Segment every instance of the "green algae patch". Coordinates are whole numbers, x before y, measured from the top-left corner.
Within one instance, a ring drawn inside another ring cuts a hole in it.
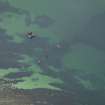
[[[32,73],[34,74],[29,77],[23,77],[20,79],[25,81],[21,82],[20,82],[16,84],[14,84],[14,87],[18,88],[21,89],[19,88],[24,89],[29,89],[40,88],[44,88],[55,89],[60,90],[60,88],[50,84],[55,84],[53,83],[58,84],[63,84],[63,81],[57,78],[56,79],[51,77],[47,75],[42,74],[44,73],[44,70],[40,68],[37,64],[33,63],[34,62],[33,58],[27,55],[21,55],[22,59],[21,58],[18,62],[32,65],[28,67],[24,67],[20,69],[23,71],[29,71],[34,72]]]
[[[10,40],[9,38],[9,40],[14,42],[18,44],[19,43],[25,42],[23,41],[27,38],[26,37],[27,32],[33,32],[34,33],[35,32],[35,35],[37,31],[35,31],[37,29],[36,25],[28,26],[26,26],[25,19],[24,15],[20,15],[12,14],[12,12],[10,17],[6,16],[6,14],[1,17],[1,19],[3,19],[1,23],[0,24],[1,27],[6,30],[7,35],[12,39]]]
[[[16,43],[20,43],[25,42],[23,41],[27,38],[26,37],[27,32],[33,32],[33,34],[35,34],[39,37],[45,38],[44,37],[49,39],[49,42],[57,42],[60,38],[60,37],[47,29],[42,29],[37,26],[38,25],[32,24],[29,26],[26,25],[24,17],[25,16],[19,15],[12,14],[14,15],[10,17],[5,17],[1,23],[0,24],[1,27],[5,29],[6,29],[7,35],[12,39],[9,41],[12,41]]]
[[[5,17],[3,20],[0,24],[1,27],[5,29],[6,29],[7,34],[11,39],[13,42],[20,43],[24,41],[24,32],[25,28],[24,19],[22,18],[23,17],[18,15],[12,14],[14,16],[9,17]]]
[[[30,17],[33,22],[35,19],[35,17],[40,16],[46,15],[46,16],[50,17],[56,21],[55,18],[55,17],[57,15],[53,14],[56,15],[54,16],[52,16],[53,12],[51,11],[55,8],[53,7],[49,8],[49,4],[50,2],[48,0],[44,1],[40,1],[42,2],[41,5],[39,1],[32,1],[34,0],[29,1],[25,1],[25,4],[24,1],[20,1],[22,2],[16,0],[12,1],[13,0],[9,0],[10,4],[16,7],[17,8],[24,10],[30,13]],[[56,43],[59,39],[59,41],[63,40],[64,36],[65,36],[64,34],[62,35],[57,32],[57,34],[53,29],[53,27],[56,27],[56,31],[57,30],[59,26],[57,28],[55,22],[51,27],[45,28],[41,28],[37,25],[35,24],[31,24],[29,27],[27,26],[26,25],[24,26],[29,28],[26,29],[30,28],[28,29],[33,32],[34,34],[34,32],[39,34],[40,37],[47,37],[51,43]],[[58,30],[59,32],[62,30]],[[57,22],[59,20],[58,18]],[[23,20],[24,22],[26,21],[24,20]],[[58,12],[59,14],[59,11]]]
[[[5,77],[7,75],[14,72],[23,71],[29,71],[33,73],[30,77],[24,77],[14,79],[16,80],[24,80],[21,82],[19,82],[15,84],[11,84],[13,85],[13,87],[20,89],[29,89],[42,88],[46,88],[51,89],[62,90],[58,87],[60,86],[54,86],[54,84],[59,84],[57,85],[62,84],[63,84],[63,81],[58,78],[53,78],[47,75],[43,74],[44,70],[43,70],[37,65],[33,63],[33,58],[27,55],[21,55],[21,58],[23,58],[19,60],[20,63],[24,63],[32,65],[28,67],[16,68],[0,69],[0,78],[3,78],[9,80],[9,79]]]
[[[28,67],[23,69],[25,71],[32,71],[34,73],[42,73],[42,72],[41,68],[37,65],[36,64],[32,64],[32,65]]]
[[[9,68],[7,69],[0,69],[0,78],[2,78],[8,74],[12,72],[16,72],[20,70],[17,68]]]
[[[38,65],[34,63],[34,58],[33,58],[30,56],[24,54],[24,55],[19,56],[21,57],[21,59],[17,61],[20,63],[22,63],[30,65],[29,67],[22,67],[21,70],[24,71],[31,71],[35,73],[41,73],[42,71]]]
[[[52,78],[51,77],[36,73],[37,74],[34,74],[30,77],[32,78],[27,78],[29,77],[21,79],[25,81],[24,82],[16,83],[18,84],[14,85],[16,88],[23,89],[29,89],[42,88],[55,89],[59,90],[61,89],[52,85],[49,84],[54,83],[59,83],[57,84],[61,83],[59,84],[63,83],[61,80]]]
[[[34,65],[31,66],[27,68],[25,68],[21,71],[32,71],[33,73],[33,75],[29,77],[23,77],[20,79],[25,81],[24,82],[20,82],[16,84],[14,84],[14,87],[18,88],[21,89],[19,88],[24,89],[29,89],[40,88],[44,88],[55,89],[59,90],[61,88],[51,85],[51,84],[55,83],[59,84],[63,84],[63,81],[59,80],[61,79],[56,78],[56,79],[49,76],[43,74],[43,72],[40,67],[34,64]]]

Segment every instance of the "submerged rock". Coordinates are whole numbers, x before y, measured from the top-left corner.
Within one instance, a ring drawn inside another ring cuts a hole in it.
[[[40,15],[42,16],[37,16],[34,21],[33,24],[37,24],[38,26],[42,28],[46,28],[53,24],[55,21],[55,20],[50,17],[46,15]]]
[[[28,77],[32,75],[32,72],[24,72],[26,71],[22,72],[12,73],[10,73],[4,77],[11,78],[19,78],[24,77]]]

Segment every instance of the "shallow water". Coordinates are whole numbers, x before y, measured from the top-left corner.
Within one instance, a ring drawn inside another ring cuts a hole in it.
[[[7,94],[7,97],[11,99],[13,102],[9,102],[7,98],[1,95],[0,101],[1,105],[9,105],[10,103],[14,105],[14,101],[15,100],[16,105],[27,104],[37,105],[35,104],[48,105],[105,105],[104,97],[105,97],[105,61],[105,28],[104,30],[105,22],[104,20],[105,16],[105,2],[102,0],[87,0],[55,0],[51,1],[47,0],[41,1],[43,0],[20,0],[0,0],[0,79],[1,77],[0,84],[1,84],[0,89],[3,89],[0,94]],[[27,32],[32,32],[35,37],[31,39],[26,38]],[[25,104],[21,99],[22,96],[25,99],[29,99]],[[17,92],[21,95],[14,98],[14,94],[16,96]],[[30,95],[26,96],[28,91]],[[13,84],[8,87],[8,83],[9,84]],[[11,92],[12,94],[9,96]]]

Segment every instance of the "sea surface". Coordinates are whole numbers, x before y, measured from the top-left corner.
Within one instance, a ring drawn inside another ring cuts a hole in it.
[[[103,0],[40,0],[0,0],[0,105],[105,105],[105,1]],[[31,31],[34,38],[29,38],[28,36]]]

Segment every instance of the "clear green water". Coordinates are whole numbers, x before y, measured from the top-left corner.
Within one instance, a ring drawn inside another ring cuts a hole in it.
[[[104,91],[105,89],[105,46],[104,48],[105,42],[105,32],[103,27],[105,26],[105,19],[104,21],[105,16],[104,12],[105,10],[105,1],[103,0],[61,0],[8,0],[9,6],[7,7],[4,6],[0,11],[0,50],[1,48],[0,55],[0,78],[7,79],[12,79],[7,77],[8,74],[26,71],[32,71],[32,76],[26,76],[15,78],[15,80],[23,80],[23,82],[19,82],[12,85],[17,88],[22,89],[29,89],[44,88],[58,90],[64,90],[71,91],[70,88],[77,89],[81,89],[79,90],[85,89],[89,91]],[[27,32],[33,32],[37,37],[31,40],[26,37]],[[0,5],[6,5],[6,0],[0,0]],[[39,18],[40,23],[36,23],[33,21],[38,21],[38,16],[42,16],[41,21]],[[6,32],[1,32],[3,28]],[[60,44],[60,47],[57,47],[57,44]],[[44,24],[41,28],[41,24]],[[45,18],[42,17],[45,16]],[[8,8],[6,9],[3,8]]]

